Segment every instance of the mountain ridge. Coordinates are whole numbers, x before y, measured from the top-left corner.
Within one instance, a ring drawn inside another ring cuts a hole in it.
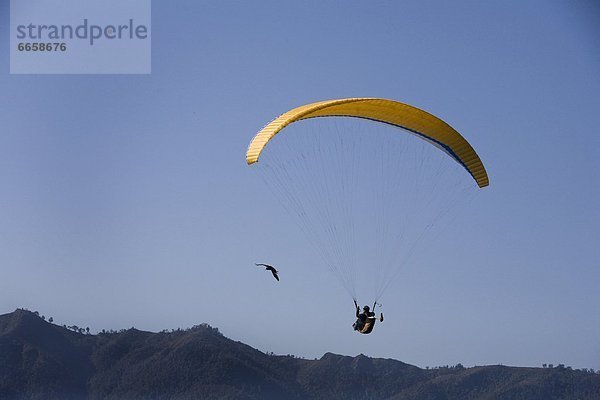
[[[64,399],[68,400],[127,399],[409,399],[417,400],[478,399],[600,399],[600,374],[589,371],[572,370],[568,367],[545,368],[497,366],[481,366],[465,368],[461,365],[432,369],[424,369],[392,359],[372,358],[362,355],[353,357],[327,353],[317,360],[266,354],[243,343],[226,338],[215,328],[203,323],[188,329],[154,333],[135,329],[88,334],[78,327],[67,328],[50,323],[30,311],[20,309],[0,316],[0,398],[10,400]]]

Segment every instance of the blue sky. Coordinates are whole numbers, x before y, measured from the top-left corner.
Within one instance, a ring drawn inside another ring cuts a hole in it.
[[[0,313],[24,307],[52,316],[59,323],[89,326],[93,331],[134,327],[154,331],[208,322],[227,336],[263,350],[314,358],[328,351],[342,354],[394,358],[423,367],[458,363],[522,365],[561,364],[600,369],[600,227],[599,142],[600,68],[600,8],[592,1],[462,2],[238,2],[152,2],[152,73],[148,75],[9,75],[8,0],[0,4],[0,54],[4,54],[0,82]],[[405,269],[383,300],[387,320],[369,337],[352,333],[353,314],[347,295],[323,266],[300,231],[245,164],[244,151],[255,132],[280,112],[313,101],[354,96],[385,97],[412,104],[444,119],[468,138],[485,163],[492,184],[475,198],[459,224],[438,237],[433,249]],[[271,261],[282,270],[282,281],[277,285],[252,265],[256,261]]]

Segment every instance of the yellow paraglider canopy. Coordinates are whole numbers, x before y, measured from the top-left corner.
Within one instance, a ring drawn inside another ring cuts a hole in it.
[[[348,98],[317,102],[301,106],[293,109],[276,118],[257,133],[250,143],[246,155],[246,161],[250,165],[258,161],[261,153],[269,141],[279,132],[288,125],[301,120],[318,117],[352,117],[373,120],[393,125],[405,129],[426,140],[443,150],[463,166],[471,175],[480,187],[489,186],[489,180],[485,169],[480,159],[472,147],[458,132],[445,122],[429,113],[407,104],[391,100],[376,98]]]

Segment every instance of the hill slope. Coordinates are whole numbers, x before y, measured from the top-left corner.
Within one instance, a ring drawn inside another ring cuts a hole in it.
[[[218,330],[207,325],[166,333],[145,332],[134,329],[113,333],[86,335],[47,322],[30,311],[19,310],[0,316],[0,399],[35,399],[208,399],[483,399],[600,399],[600,375],[566,368],[521,368],[498,366],[466,368],[458,367],[426,370],[391,359],[373,359],[365,356],[349,357],[327,353],[319,360],[305,360],[292,357],[267,355],[242,343],[233,341],[221,335]]]

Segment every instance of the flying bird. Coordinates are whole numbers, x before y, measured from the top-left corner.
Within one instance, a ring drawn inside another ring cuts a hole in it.
[[[264,266],[266,270],[271,271],[272,274],[274,278],[278,281],[279,281],[278,271],[272,266],[267,264],[257,263],[254,265],[261,267],[259,266]]]

